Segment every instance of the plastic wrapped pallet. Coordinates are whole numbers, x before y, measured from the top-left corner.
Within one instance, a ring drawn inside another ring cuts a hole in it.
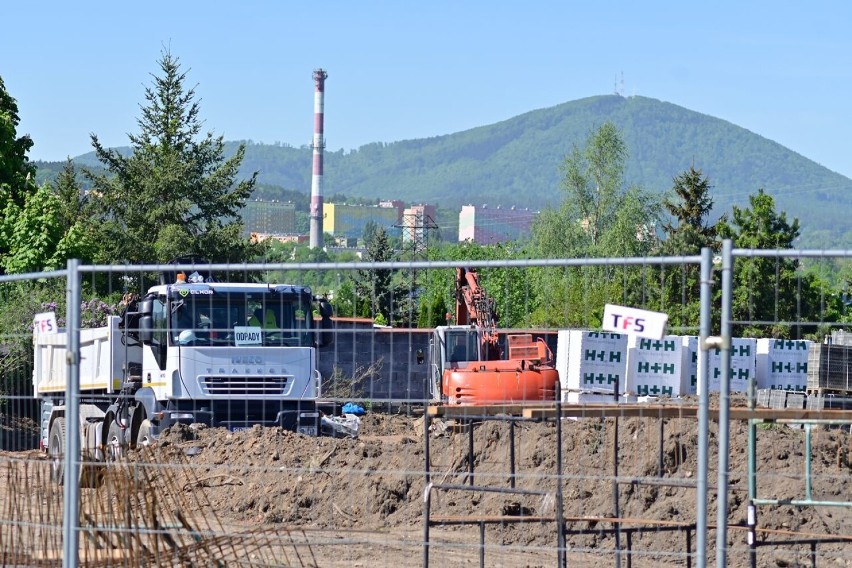
[[[769,339],[757,339],[756,379],[758,388],[778,389],[792,391],[805,391],[807,386],[808,370],[808,355],[811,341],[803,340],[791,340]]]
[[[594,393],[614,393],[617,383],[620,392],[624,392],[626,384],[627,344],[627,336],[613,333],[578,330],[563,330],[558,333],[557,366],[563,391],[574,391]],[[564,350],[563,345],[567,339],[568,348]],[[568,353],[567,359],[559,353]]]
[[[755,376],[756,362],[756,340],[752,338],[731,338],[730,392],[746,392],[749,380]],[[697,394],[697,336],[687,336],[682,338],[685,346],[684,353],[684,369],[682,375],[682,394]],[[708,392],[719,392],[721,375],[721,351],[717,349],[711,349],[709,353]]]
[[[732,338],[731,342],[730,388],[730,392],[746,392],[749,380],[755,377],[756,363],[756,339],[750,338]],[[721,351],[713,348],[709,353],[709,392],[719,392],[721,377]]]
[[[809,347],[808,364],[808,379],[807,388],[811,390],[820,391],[848,396],[852,396],[852,347],[839,345],[814,343]]]
[[[680,391],[682,396],[697,394],[697,336],[681,336],[682,345],[681,386]]]
[[[683,342],[680,336],[666,336],[661,339],[651,339],[632,336],[628,339],[627,392],[640,396],[658,396],[679,397],[681,393],[683,360]]]

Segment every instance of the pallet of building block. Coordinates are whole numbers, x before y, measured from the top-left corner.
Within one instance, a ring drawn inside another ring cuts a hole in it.
[[[799,392],[795,392],[785,391],[787,395],[786,398],[786,408],[804,409],[806,405],[807,397],[806,393]]]
[[[732,338],[730,352],[729,384],[730,392],[746,392],[750,378],[755,377],[756,361],[756,338]],[[697,394],[697,357],[698,353],[697,336],[683,336],[683,356],[681,376],[681,395]],[[708,393],[720,392],[722,372],[721,354],[719,349],[709,349],[708,354]]]
[[[768,407],[771,408],[782,409],[786,407],[787,391],[775,389],[772,389],[770,392]]]
[[[757,389],[756,404],[761,407],[770,407],[770,396],[773,389],[765,388],[760,388],[762,389]]]
[[[613,333],[571,329],[573,330],[559,330],[556,367],[559,373],[562,389],[578,391],[602,393],[625,392],[626,386],[627,344],[627,336]]]
[[[775,408],[779,409],[788,408],[796,408],[801,409],[805,408],[805,403],[807,398],[806,394],[799,391],[794,391],[779,389],[764,389],[768,391],[768,399],[766,405],[770,408]],[[758,405],[760,405],[760,401],[758,398]]]
[[[852,332],[844,330],[836,330],[831,332],[831,343],[837,345],[852,346]]]
[[[812,342],[807,340],[791,340],[763,338],[757,340],[756,373],[757,388],[762,388],[804,392],[807,386],[809,349]]]
[[[630,336],[628,340],[627,369],[627,391],[640,397],[679,397],[681,393],[683,356],[683,339],[678,336],[666,336],[661,339],[653,339]]]
[[[810,410],[852,410],[852,396],[848,396],[822,391],[812,391],[808,393],[806,401],[806,408]]]
[[[852,347],[839,345],[813,343],[810,347],[808,354],[808,390],[811,391],[819,389],[852,394]]]

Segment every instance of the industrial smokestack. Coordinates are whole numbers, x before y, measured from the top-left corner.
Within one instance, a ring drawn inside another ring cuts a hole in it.
[[[327,74],[322,68],[313,70],[313,79],[315,84],[314,107],[314,131],[312,147],[313,151],[313,162],[310,209],[310,239],[309,244],[311,248],[319,248],[323,246],[323,225],[322,221],[323,211],[322,179],[323,173],[323,154],[325,145],[324,138],[324,85]]]

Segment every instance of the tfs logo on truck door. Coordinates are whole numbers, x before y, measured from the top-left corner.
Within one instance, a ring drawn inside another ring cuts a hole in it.
[[[604,330],[636,335],[636,336],[660,339],[664,336],[668,318],[667,314],[614,305],[606,303],[602,326]]]

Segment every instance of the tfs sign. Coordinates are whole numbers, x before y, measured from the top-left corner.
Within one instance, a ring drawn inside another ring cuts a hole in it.
[[[43,313],[35,314],[33,322],[33,326],[36,333],[41,335],[48,334],[56,334],[59,328],[56,321],[55,312],[45,312]]]
[[[668,318],[667,314],[614,305],[606,303],[602,326],[604,330],[634,335],[640,337],[662,339],[665,333]]]

